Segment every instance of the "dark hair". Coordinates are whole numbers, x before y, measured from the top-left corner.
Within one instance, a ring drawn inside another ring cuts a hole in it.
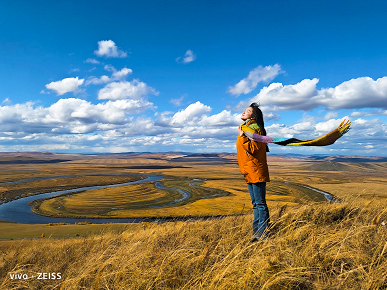
[[[251,118],[252,120],[253,118],[259,127],[262,135],[266,136],[266,131],[264,125],[264,121],[262,112],[257,103],[252,103],[249,107],[253,108],[252,109],[252,113]],[[267,143],[266,146],[266,151],[269,152],[269,149]]]

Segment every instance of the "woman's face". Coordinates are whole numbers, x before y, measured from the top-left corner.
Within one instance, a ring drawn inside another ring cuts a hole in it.
[[[248,119],[252,119],[251,118],[253,111],[254,110],[250,107],[249,107],[242,113],[241,118],[244,122],[245,121]]]

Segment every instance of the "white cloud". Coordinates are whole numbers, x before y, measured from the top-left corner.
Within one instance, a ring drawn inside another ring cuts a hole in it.
[[[148,86],[144,83],[136,79],[130,82],[125,81],[109,83],[103,88],[98,92],[98,99],[107,99],[116,100],[129,98],[134,99],[138,99],[149,94],[158,95],[158,92],[153,88]]]
[[[3,100],[2,104],[12,104],[12,102],[7,96],[7,98]]]
[[[127,68],[124,68],[119,71],[113,72],[113,75],[111,75],[115,78],[120,79],[127,76],[127,75],[132,73],[132,70]]]
[[[174,114],[170,121],[171,126],[172,125],[183,125],[187,123],[187,122],[192,123],[192,122],[196,123],[200,117],[204,114],[208,113],[212,110],[211,107],[205,105],[198,101],[195,103],[191,104],[185,109],[178,112]]]
[[[334,88],[325,88],[318,90],[316,86],[319,80],[317,78],[311,79],[305,79],[294,85],[284,85],[280,83],[273,83],[266,87],[262,88],[260,92],[251,99],[239,103],[234,109],[241,110],[247,106],[252,102],[256,102],[268,107],[275,108],[280,111],[297,110],[303,110],[305,111],[312,110],[320,106],[330,110],[368,108],[376,108],[387,109],[387,77],[380,78],[375,81],[371,78],[367,77],[362,77],[344,82]]]
[[[186,95],[181,96],[180,98],[176,99],[171,99],[170,102],[171,103],[176,106],[181,106],[183,100]]]
[[[157,119],[156,124],[161,126],[168,127],[179,127],[186,126],[189,124],[195,124],[199,121],[208,113],[212,110],[211,107],[205,105],[198,101],[195,103],[191,104],[186,108],[175,113],[172,117],[167,117],[171,112],[166,112],[162,113],[158,120]]]
[[[252,101],[258,102],[262,105],[270,106],[275,106],[281,110],[309,110],[317,107],[318,100],[316,92],[316,86],[318,79],[306,79],[294,85],[286,85],[284,86],[280,83],[273,83],[268,86],[263,88],[258,95],[253,98]]]
[[[108,64],[109,65],[105,65],[104,68],[106,71],[115,72],[116,70],[112,65]]]
[[[196,56],[192,50],[188,49],[185,54],[184,57],[180,57],[176,58],[176,62],[180,63],[187,64],[195,60],[196,58]]]
[[[132,74],[132,69],[129,69],[125,67],[123,68],[119,71],[117,71],[114,67],[110,66],[109,66],[107,70],[112,71],[112,76],[115,80],[124,78],[125,77],[130,74]],[[106,65],[105,68],[106,70]]]
[[[242,122],[241,118],[241,114],[237,113],[238,114],[231,114],[231,112],[226,110],[223,110],[223,111],[217,114],[210,116],[203,116],[202,118],[198,123],[198,125],[205,126],[237,126],[241,124]]]
[[[191,104],[184,109],[177,112],[171,116],[171,112],[165,112],[161,114],[155,124],[163,127],[182,128],[184,134],[188,134],[191,136],[209,137],[211,136],[210,132],[218,132],[219,135],[228,134],[222,129],[226,127],[234,127],[234,130],[241,123],[240,114],[233,114],[229,111],[225,110],[215,115],[208,115],[213,109],[209,106],[205,105],[198,101],[198,102]]]
[[[76,94],[80,92],[79,86],[83,85],[84,79],[78,79],[78,77],[74,78],[66,78],[60,81],[52,82],[44,86],[48,89],[56,91],[57,95],[62,95],[69,92],[74,92],[72,93]]]
[[[350,117],[362,117],[379,116],[387,116],[387,110],[380,110],[380,109],[378,110],[360,111],[351,112]]]
[[[324,119],[329,120],[335,118],[339,117],[338,116],[338,112],[328,112],[324,117]]]
[[[107,77],[109,76],[104,75],[98,78],[96,77],[91,77],[87,79],[85,83],[86,85],[91,84],[95,84],[95,85],[99,84],[103,84],[118,80],[125,79],[127,75],[131,74],[132,70],[125,67],[119,71],[116,70],[113,66],[109,65],[105,65],[104,69],[108,71],[112,72],[112,77]]]
[[[108,76],[104,75],[102,75],[102,76],[98,78],[94,77],[91,77],[86,80],[85,85],[94,84],[94,85],[103,84],[110,82],[111,80]]]
[[[324,122],[317,123],[315,127],[316,131],[316,132],[323,133],[327,133],[335,129],[343,120],[344,119],[349,119],[347,115],[346,117],[345,117],[341,119],[330,119]]]
[[[102,57],[103,56],[110,58],[123,58],[127,57],[127,53],[119,49],[116,45],[114,41],[110,40],[103,40],[98,42],[98,49],[93,52],[98,56]]]
[[[134,99],[111,100],[97,104],[93,104],[85,100],[74,98],[60,100],[48,107],[37,106],[33,103],[0,106],[0,132],[1,148],[13,148],[13,150],[44,150],[44,148],[59,148],[63,146],[63,151],[70,150],[79,152],[83,150],[89,152],[93,150],[109,152],[111,147],[119,151],[164,151],[235,152],[235,141],[237,134],[237,127],[240,122],[240,114],[235,114],[227,110],[211,115],[211,107],[199,102],[191,104],[184,109],[174,113],[160,113],[157,122],[151,118],[133,117],[145,110],[153,107],[153,104],[143,100]],[[357,153],[382,152],[387,149],[387,126],[379,119],[366,120],[361,118],[352,121],[352,129],[332,146],[311,148],[305,147],[300,148],[269,145],[272,153],[323,153],[342,152],[346,150]],[[269,136],[308,139],[317,137],[330,131],[338,126],[342,119],[338,118],[319,122],[312,118],[304,117],[299,123],[283,125],[278,123],[265,127]]]
[[[84,63],[99,64],[101,63],[97,60],[93,58],[89,58],[85,61],[84,62]]]
[[[82,99],[69,98],[71,99],[62,99],[50,106],[47,110],[48,111],[45,117],[42,121],[44,123],[61,123],[70,124],[74,122],[81,125],[101,123],[104,124],[123,124],[126,120],[125,114],[136,114],[143,111],[148,108],[152,107],[153,104],[146,101],[134,100],[127,100],[109,101],[105,103],[100,103],[95,105]]]
[[[35,134],[45,134],[52,135],[78,133],[91,133],[99,131],[106,131],[121,128],[126,128],[133,118],[132,115],[139,114],[145,110],[153,107],[152,103],[142,100],[129,100],[131,99],[112,101],[96,104],[81,99],[73,98],[59,100],[55,103],[48,107],[34,107],[33,103],[20,104],[4,106],[0,106],[0,132],[0,137],[9,136],[15,139],[26,138],[30,139],[35,138]]]
[[[369,77],[359,77],[361,78],[352,79],[341,84],[333,88],[323,89],[319,91],[320,102],[319,103],[330,110],[345,109],[368,108],[382,108],[387,109],[387,77],[380,78],[375,81]]]
[[[264,82],[269,81],[275,78],[281,72],[281,68],[279,64],[276,64],[272,66],[267,66],[265,67],[259,66],[254,69],[250,71],[248,76],[240,81],[234,86],[230,86],[228,90],[230,94],[238,96],[242,94],[247,94],[254,90],[260,82]]]

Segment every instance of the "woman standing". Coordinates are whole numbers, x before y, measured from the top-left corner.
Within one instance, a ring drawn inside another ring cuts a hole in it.
[[[246,180],[252,203],[254,215],[253,226],[253,237],[252,242],[257,241],[262,237],[269,223],[269,211],[266,202],[266,182],[270,182],[266,156],[266,152],[269,151],[267,145],[264,143],[254,141],[248,138],[244,132],[245,131],[262,135],[266,135],[262,112],[256,103],[253,103],[242,113],[241,118],[244,122],[238,129],[239,133],[236,144],[238,161],[240,170]]]

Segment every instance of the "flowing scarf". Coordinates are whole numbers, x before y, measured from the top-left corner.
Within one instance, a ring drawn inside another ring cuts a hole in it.
[[[332,144],[343,135],[349,131],[351,123],[347,120],[344,120],[336,129],[316,139],[304,140],[293,138],[287,139],[289,138],[279,138],[260,135],[255,133],[259,128],[259,127],[255,122],[247,126],[243,126],[242,129],[247,137],[252,140],[258,142],[268,143],[272,143],[284,146],[326,146]]]

